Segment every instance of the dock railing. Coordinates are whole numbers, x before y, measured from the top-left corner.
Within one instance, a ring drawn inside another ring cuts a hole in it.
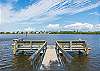
[[[13,54],[15,54],[16,55],[18,51],[30,51],[37,50],[46,42],[43,40],[14,40],[13,43],[13,47],[12,45],[13,49]]]
[[[69,51],[76,51],[81,52],[87,55],[91,49],[92,48],[87,47],[87,44],[85,40],[68,40],[70,41],[66,40],[68,41],[56,41],[56,43],[60,45],[58,46],[64,49],[62,50]]]
[[[61,52],[67,60],[69,62],[71,62],[73,58],[70,54],[63,49],[58,42],[59,41],[56,41],[56,45],[55,50],[56,48],[56,53],[59,54]]]
[[[29,59],[31,60],[31,63],[33,67],[33,69],[37,71],[42,63],[44,57],[47,47],[47,42],[45,42],[42,47],[38,49],[35,53],[31,55]]]

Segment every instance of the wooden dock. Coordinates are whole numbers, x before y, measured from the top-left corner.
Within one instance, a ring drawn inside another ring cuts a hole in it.
[[[45,70],[49,71],[47,70],[52,71],[52,70],[55,71],[59,71],[57,70],[64,71],[64,62],[61,55],[59,54],[62,54],[63,55],[65,60],[69,63],[71,62],[73,58],[72,55],[71,55],[67,52],[71,51],[69,52],[75,52],[73,51],[78,52],[79,52],[80,55],[80,52],[86,55],[88,55],[88,54],[91,49],[92,48],[88,48],[87,45],[86,41],[82,40],[76,40],[58,41],[54,42],[57,44],[55,45],[48,45],[47,47],[47,42],[43,40],[33,40],[35,41],[31,40],[20,40],[16,39],[12,41],[14,42],[13,45],[13,54],[16,55],[20,53],[20,52],[24,52],[27,53],[27,52],[31,53],[31,57],[30,55],[29,60],[31,60],[31,64],[32,64],[34,70],[37,71],[47,71]]]

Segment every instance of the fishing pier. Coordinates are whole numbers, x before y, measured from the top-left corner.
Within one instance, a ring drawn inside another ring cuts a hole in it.
[[[16,55],[23,54],[27,55],[28,54],[30,55],[29,59],[31,62],[31,64],[34,70],[38,71],[51,70],[59,70],[64,71],[64,61],[62,57],[63,54],[63,56],[69,64],[70,62],[71,64],[72,59],[74,58],[70,53],[70,52],[73,53],[71,52],[75,53],[74,52],[78,54],[79,55],[81,54],[88,55],[90,50],[92,49],[90,48],[88,48],[87,45],[86,41],[82,40],[74,40],[58,41],[55,42],[55,45],[47,45],[47,42],[43,40],[22,40],[14,39],[13,42],[13,54]]]

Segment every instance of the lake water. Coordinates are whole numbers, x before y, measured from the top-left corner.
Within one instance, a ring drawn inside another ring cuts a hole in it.
[[[47,44],[55,44],[55,41],[58,40],[73,40],[82,39],[87,41],[88,45],[88,47],[92,48],[92,49],[88,56],[76,58],[74,62],[70,63],[68,66],[66,65],[67,70],[64,71],[99,71],[100,69],[100,35],[93,35],[83,34],[85,35],[81,34],[53,34],[55,35],[51,34],[42,34],[44,35],[34,34],[35,35],[31,34],[26,36],[24,35],[17,35],[13,34],[12,36],[11,34],[5,35],[1,35],[0,33],[0,71],[35,71],[31,69],[33,68],[32,67],[29,60],[28,61],[28,56],[14,56],[12,52],[12,46],[11,48],[12,40],[12,39],[19,38],[21,38],[31,40],[45,40],[49,43]]]

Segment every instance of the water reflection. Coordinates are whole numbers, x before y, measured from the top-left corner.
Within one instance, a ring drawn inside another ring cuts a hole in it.
[[[65,57],[61,54],[60,53],[61,57],[61,58],[63,62],[65,71],[92,71],[90,70],[89,69],[88,62],[89,64],[88,56],[78,56],[80,55],[74,56],[74,57],[71,63],[69,63],[67,62],[67,58]]]
[[[42,66],[41,70],[48,71],[64,71],[64,70],[63,66],[58,62],[60,61],[54,60],[56,61],[50,60],[49,64],[47,66],[43,65]]]
[[[29,56],[23,56],[19,55],[21,56],[14,56],[13,61],[13,65],[12,63],[13,67],[12,65],[12,71],[33,71],[32,66],[29,60],[28,61]]]

